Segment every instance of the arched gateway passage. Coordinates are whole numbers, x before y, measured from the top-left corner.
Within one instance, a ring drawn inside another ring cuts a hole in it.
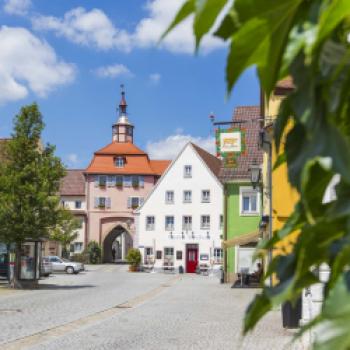
[[[103,245],[103,262],[108,263],[113,263],[124,262],[126,256],[129,249],[133,247],[133,241],[131,236],[129,232],[124,228],[120,226],[117,226],[108,234],[104,240]]]

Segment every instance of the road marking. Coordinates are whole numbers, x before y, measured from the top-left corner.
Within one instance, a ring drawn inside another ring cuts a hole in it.
[[[51,328],[11,341],[0,344],[1,350],[20,350],[25,349],[31,346],[36,345],[67,334],[97,322],[105,320],[123,312],[127,312],[128,309],[134,308],[153,298],[172,285],[180,279],[180,276],[176,276],[170,280],[165,284],[163,283],[159,286],[130,300],[90,315],[84,317],[68,323]]]

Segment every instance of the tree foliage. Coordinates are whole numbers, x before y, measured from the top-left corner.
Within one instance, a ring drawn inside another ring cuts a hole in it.
[[[327,332],[321,332],[314,344],[315,349],[350,349],[349,325],[350,315],[350,276],[348,271],[350,259],[350,93],[350,2],[346,0],[235,0],[231,6],[222,10],[223,1],[207,0],[187,0],[170,26],[170,30],[190,15],[194,15],[194,34],[198,45],[204,35],[213,31],[213,26],[219,14],[223,16],[213,35],[227,42],[228,52],[226,70],[227,89],[229,93],[240,75],[249,67],[256,67],[260,83],[267,97],[272,93],[277,81],[287,76],[292,76],[295,89],[282,103],[275,127],[275,142],[278,150],[283,135],[286,135],[285,153],[289,182],[300,193],[300,199],[284,228],[274,234],[272,239],[263,243],[260,248],[273,249],[275,245],[293,232],[298,230],[300,234],[291,252],[284,256],[275,256],[265,276],[276,275],[278,282],[273,286],[265,286],[261,294],[256,297],[247,310],[243,332],[248,332],[273,307],[285,301],[292,301],[299,297],[304,288],[318,282],[318,278],[310,271],[325,263],[330,266],[330,278],[324,289],[325,302],[320,315],[309,327],[327,328]],[[336,173],[342,177],[336,188],[336,200],[329,203],[323,203],[324,194],[330,180]],[[286,125],[294,125],[290,130],[286,130]],[[215,5],[217,11],[212,12]]]
[[[48,238],[51,230],[55,228],[60,221],[61,213],[58,194],[60,180],[65,174],[64,168],[59,158],[54,155],[55,148],[51,145],[41,146],[41,135],[44,125],[37,104],[33,104],[22,108],[19,114],[14,119],[14,131],[10,140],[5,143],[3,149],[3,160],[0,164],[0,241],[21,244],[28,238]]]
[[[58,225],[54,228],[50,234],[50,239],[61,243],[63,248],[62,253],[63,258],[69,258],[69,247],[72,242],[78,237],[77,229],[81,228],[81,223],[79,219],[75,218],[73,214],[68,210],[62,209],[60,213],[60,219]]]
[[[98,242],[94,241],[90,241],[88,244],[87,248],[87,252],[89,257],[89,262],[92,264],[97,264],[101,262],[102,250]]]

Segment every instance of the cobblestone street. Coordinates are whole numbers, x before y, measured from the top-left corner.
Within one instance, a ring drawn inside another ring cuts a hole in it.
[[[301,349],[296,344],[289,346],[293,333],[282,329],[280,311],[271,312],[252,334],[242,339],[240,331],[244,310],[256,291],[252,289],[234,290],[227,285],[220,285],[217,278],[194,275],[178,275],[164,274],[128,273],[125,266],[105,265],[91,267],[85,272],[78,275],[55,275],[42,281],[40,290],[32,291],[9,291],[0,287],[0,348],[5,349],[166,349],[221,349],[225,347],[229,349]]]

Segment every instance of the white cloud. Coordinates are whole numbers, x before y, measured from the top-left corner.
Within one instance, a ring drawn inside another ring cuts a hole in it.
[[[23,16],[27,14],[29,9],[31,6],[31,0],[5,0],[4,9],[5,12],[9,14],[18,15]]]
[[[157,47],[160,38],[174,17],[177,11],[185,0],[150,0],[145,7],[147,15],[136,24],[134,31],[126,32],[128,31],[116,27],[108,16],[101,10],[96,8],[89,11],[82,7],[75,8],[69,11],[61,18],[50,16],[38,16],[33,18],[32,23],[35,30],[49,30],[55,32],[57,36],[62,36],[72,42],[83,45],[105,50],[112,49],[116,49],[127,52],[135,48],[146,48]],[[176,53],[194,54],[194,38],[192,30],[193,17],[190,17],[176,28],[162,41],[158,47]],[[202,52],[206,53],[225,46],[226,44],[221,40],[207,35],[203,40],[201,46]]]
[[[74,167],[75,166],[79,164],[80,162],[80,161],[77,154],[73,153],[69,154],[68,154],[66,158],[67,160],[68,166]]]
[[[158,73],[154,73],[149,75],[149,80],[151,84],[156,85],[160,82],[161,79],[161,75]]]
[[[120,30],[116,28],[106,14],[102,10],[96,9],[88,11],[82,7],[78,7],[67,12],[62,19],[51,16],[38,16],[33,18],[32,23],[35,30],[50,30],[55,32],[57,36],[62,36],[73,42],[81,45],[93,47],[98,49],[105,50],[116,48],[129,52],[131,45],[129,36],[124,30]]]
[[[178,10],[184,2],[184,0],[151,0],[146,7],[149,15],[138,23],[134,35],[135,39],[134,40],[138,47],[152,47],[157,45],[161,36],[173,19]],[[186,53],[193,54],[194,50],[194,39],[192,25],[193,17],[190,17],[176,28],[160,43],[160,47],[175,53]],[[203,39],[201,46],[201,51],[207,53],[225,45],[221,40],[208,36]]]
[[[147,143],[146,148],[149,155],[151,159],[174,159],[185,145],[189,142],[192,142],[212,154],[215,154],[215,141],[214,137],[210,136],[205,138],[201,137],[195,137],[190,135],[186,135],[181,133],[177,133],[169,136],[167,138],[156,141],[152,141]]]
[[[14,101],[24,98],[31,91],[42,97],[44,97],[59,85],[66,84],[74,80],[75,74],[75,70],[74,66],[65,62],[60,60],[56,55],[54,49],[45,42],[40,40],[26,29],[2,26],[0,29],[0,82],[0,104],[9,101]]]
[[[114,78],[119,76],[130,77],[134,75],[131,72],[125,65],[121,64],[113,64],[115,65],[104,66],[100,67],[95,70],[95,73],[98,77],[103,78]]]

